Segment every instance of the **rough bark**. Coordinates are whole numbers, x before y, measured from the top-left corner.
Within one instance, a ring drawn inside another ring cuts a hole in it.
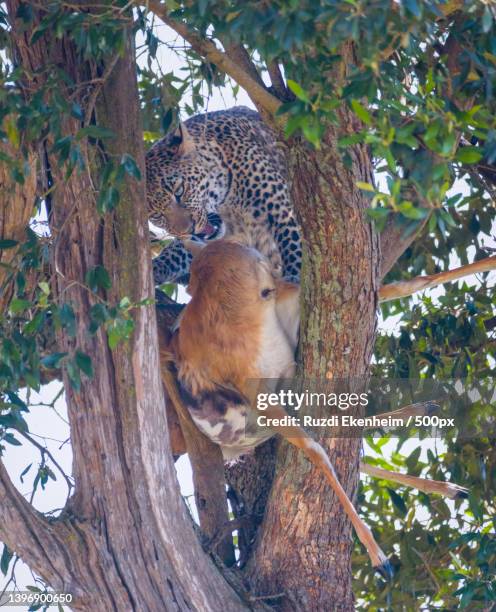
[[[238,530],[239,559],[240,568],[244,568],[253,551],[253,547],[258,530],[263,520],[274,477],[277,440],[272,438],[255,449],[253,454],[245,456],[240,462],[226,467],[226,476],[229,487],[228,497],[230,501],[234,517],[238,521],[240,526]]]
[[[308,379],[338,379],[367,376],[374,343],[380,254],[378,239],[364,213],[367,203],[356,186],[357,181],[372,182],[371,160],[365,148],[355,147],[352,152],[353,163],[350,169],[344,166],[336,146],[338,135],[334,129],[328,129],[321,151],[313,151],[301,142],[291,142],[288,151],[294,201],[304,232],[304,267],[302,277],[302,320],[300,346],[303,374]],[[265,517],[249,567],[251,578],[258,594],[277,596],[281,610],[353,610],[351,563],[352,536],[350,524],[322,476],[296,451],[282,443],[276,467],[276,474]],[[345,489],[352,499],[357,487],[361,440],[340,438],[335,440],[323,440]],[[341,124],[351,130],[357,129],[356,120],[348,110],[341,109]]]
[[[2,142],[1,151],[11,159],[13,164],[21,164],[26,163],[27,172],[22,186],[12,178],[11,169],[8,164],[4,162],[0,164],[0,239],[22,242],[25,237],[25,230],[33,213],[35,201],[36,187],[36,161],[33,151],[29,150],[23,154],[20,143],[16,146]],[[0,250],[0,313],[2,313],[12,297],[12,285],[9,281],[10,272],[8,266],[14,264],[18,247]]]
[[[96,265],[104,265],[112,278],[112,288],[100,297],[114,304],[127,295],[134,303],[153,295],[143,181],[128,180],[121,190],[121,201],[115,211],[99,218],[94,208],[100,149],[87,150],[89,169],[87,173],[75,173],[65,182],[62,169],[49,156],[55,187],[52,196],[51,229],[56,240],[53,256],[56,279],[54,289],[62,301],[73,303],[77,317],[77,336],[59,335],[60,348],[71,353],[77,348],[93,357],[94,379],[84,379],[79,392],[74,391],[64,375],[74,458],[75,493],[61,517],[49,523],[19,499],[3,469],[0,475],[0,538],[54,587],[79,596],[73,609],[140,610],[239,610],[247,607],[202,550],[179,492],[168,442],[167,427],[160,376],[154,307],[139,307],[132,312],[135,328],[131,340],[111,351],[103,329],[92,336],[87,333],[89,309],[99,298],[83,286],[86,272]],[[138,107],[134,52],[128,31],[126,51],[115,63],[96,101],[96,121],[114,132],[115,138],[104,143],[105,155],[132,154],[143,172],[144,161]],[[35,75],[37,68],[62,64],[77,85],[86,81],[94,68],[81,60],[69,40],[41,39],[34,45],[29,44],[30,31],[15,30],[18,58]],[[77,119],[65,119],[64,132],[74,135],[81,126]],[[13,21],[20,2],[10,0],[7,6]],[[41,80],[29,84],[36,90]]]

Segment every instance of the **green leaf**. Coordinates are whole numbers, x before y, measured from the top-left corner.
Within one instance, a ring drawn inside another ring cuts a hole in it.
[[[44,281],[41,281],[38,285],[39,287],[46,296],[48,296],[50,293],[50,288],[48,283]]]
[[[90,333],[95,333],[101,324],[105,323],[110,317],[106,306],[99,303],[92,306],[90,310],[91,323],[90,324]]]
[[[163,292],[169,297],[173,297],[174,294],[177,290],[177,285],[173,283],[164,283],[158,287],[159,290]]]
[[[488,4],[484,10],[482,18],[482,22],[483,32],[487,34],[490,30],[492,26],[493,22],[493,16],[490,8]]]
[[[128,296],[124,296],[120,301],[119,304],[119,308],[125,310],[130,308],[132,304],[130,299]]]
[[[59,310],[59,314],[61,323],[67,332],[70,337],[74,337],[76,334],[76,320],[74,312],[72,306],[65,302]]]
[[[14,247],[18,245],[18,242],[14,240],[8,239],[2,239],[4,240],[0,240],[0,249],[9,249]]]
[[[428,209],[418,207],[414,206],[412,202],[407,202],[405,201],[398,205],[398,211],[405,217],[410,219],[419,220],[425,218],[429,213]]]
[[[166,134],[171,126],[173,119],[173,110],[169,108],[165,113],[163,117],[162,118],[162,128],[164,132]]]
[[[21,19],[26,23],[32,22],[34,14],[32,6],[30,6],[30,3],[25,3],[20,3],[16,12],[16,18]]]
[[[29,471],[33,464],[31,462],[22,472],[19,477],[22,484],[24,481],[24,477]]]
[[[112,210],[116,207],[120,200],[120,193],[116,187],[111,186],[109,187],[103,187],[101,188],[97,202],[97,209],[100,214],[103,214]]]
[[[420,445],[407,457],[406,462],[407,466],[410,470],[414,470],[416,467],[422,450]]]
[[[300,85],[294,81],[290,79],[287,80],[287,85],[291,92],[299,99],[307,103],[311,103],[308,95]]]
[[[478,147],[470,146],[465,146],[459,148],[456,154],[456,160],[462,163],[469,164],[474,164],[481,160],[483,156],[481,151]]]
[[[80,351],[76,351],[75,357],[75,361],[79,368],[81,370],[90,378],[92,378],[94,374],[92,366],[92,362],[90,357],[86,354]]]
[[[407,8],[415,17],[420,18],[422,15],[422,10],[421,6],[417,0],[405,0],[405,5]]]
[[[15,393],[7,391],[7,396],[10,401],[13,405],[17,407],[21,410],[25,412],[29,411],[28,410],[28,407],[26,403]]]
[[[4,121],[5,128],[9,142],[14,146],[12,147],[18,148],[20,144],[20,136],[16,121],[14,117],[10,117]]]
[[[372,117],[366,108],[361,105],[356,99],[351,99],[351,105],[354,112],[366,125],[371,125],[372,121]]]
[[[289,117],[286,123],[285,128],[285,135],[288,139],[296,130],[300,128],[305,118],[303,115],[297,115],[295,116]]]
[[[375,188],[369,183],[364,182],[360,181],[357,181],[356,184],[357,187],[362,190],[369,192],[375,193]]]
[[[141,180],[141,172],[136,163],[133,157],[127,154],[124,154],[121,159],[121,164],[124,168],[127,174],[131,176],[137,180]]]
[[[78,140],[86,137],[90,137],[96,139],[106,138],[110,138],[115,136],[113,132],[106,128],[99,126],[93,125],[89,125],[79,130],[76,137]]]
[[[27,371],[24,374],[24,378],[27,385],[33,389],[38,392],[40,389],[40,384],[39,373],[35,371],[35,372],[32,373]]]
[[[468,588],[467,586],[467,589],[463,594],[460,600],[459,607],[460,611],[466,609],[471,602],[476,593],[475,592],[475,588]]]
[[[13,553],[5,544],[3,550],[0,560],[0,570],[3,574],[5,576],[7,574],[10,562],[13,556]]]
[[[388,494],[393,504],[400,514],[402,516],[406,516],[408,510],[405,502],[403,498],[394,490],[387,487]]]
[[[338,141],[338,146],[341,147],[346,147],[352,145],[354,145],[363,141],[364,137],[363,132],[359,132],[343,137],[341,137]]]
[[[74,361],[68,361],[66,364],[66,370],[69,378],[69,382],[74,390],[79,391],[81,386],[81,380],[79,372],[79,368]]]
[[[4,435],[3,440],[8,443],[14,446],[22,446],[22,443],[18,441],[12,433],[9,432]]]
[[[49,369],[57,368],[60,362],[67,354],[67,352],[56,352],[48,356],[43,357],[40,361],[41,365]]]
[[[28,335],[32,335],[39,331],[45,321],[45,312],[38,312],[33,318],[32,320],[27,323],[24,327],[24,333]]]
[[[117,318],[109,325],[107,331],[109,348],[114,349],[121,342],[129,339],[134,329],[134,321],[129,318]]]
[[[28,300],[23,299],[19,298],[13,298],[9,306],[9,310],[14,314],[18,314],[26,310],[32,306],[32,303]]]
[[[82,120],[84,119],[84,114],[81,107],[78,103],[74,102],[72,105],[71,110],[71,115],[77,119]]]
[[[16,429],[20,431],[28,431],[28,426],[25,420],[20,413],[16,410],[12,410],[9,414],[4,414],[0,413],[0,425],[6,428],[12,428]]]
[[[112,283],[109,275],[106,269],[102,266],[99,265],[87,272],[85,279],[86,284],[90,287],[92,291],[96,292],[100,288],[108,290],[112,287]]]

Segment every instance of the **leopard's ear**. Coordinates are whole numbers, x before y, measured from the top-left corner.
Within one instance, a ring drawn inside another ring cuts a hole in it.
[[[174,134],[173,141],[177,146],[176,155],[180,157],[186,154],[194,152],[196,148],[195,142],[193,138],[187,129],[185,123],[181,122],[179,126],[176,130]]]

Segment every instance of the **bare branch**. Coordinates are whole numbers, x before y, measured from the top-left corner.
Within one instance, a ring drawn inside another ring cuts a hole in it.
[[[84,121],[84,125],[87,126],[91,123],[91,120],[97,99],[106,80],[107,80],[115,66],[119,58],[119,53],[116,53],[108,64],[105,68],[104,72],[101,78],[96,81],[87,104],[86,108]]]
[[[452,270],[431,275],[416,277],[408,281],[393,283],[382,286],[379,291],[379,298],[380,302],[384,302],[408,296],[412,294],[447,282],[451,282],[472,274],[485,272],[496,269],[496,256],[493,256]]]
[[[2,462],[0,460],[0,540],[5,543],[10,550],[14,552],[37,573],[41,576],[55,588],[63,588],[63,583],[65,557],[64,544],[61,540],[57,525],[50,522],[30,504],[14,486]]]
[[[428,217],[420,224],[416,231],[406,235],[404,226],[399,225],[395,217],[392,217],[388,222],[380,235],[381,254],[380,273],[380,279],[383,279],[406,249],[417,239],[427,223]]]
[[[377,414],[375,418],[397,418],[408,419],[409,417],[430,415],[434,413],[437,408],[439,407],[437,403],[432,401],[426,401],[424,402],[420,402],[408,405],[394,411]],[[370,429],[375,429],[372,426]]]
[[[242,44],[228,43],[221,39],[221,41],[229,58],[239,66],[243,68],[248,75],[261,86],[266,89],[265,85],[256,67],[252,61],[246,49]]]
[[[193,50],[216,66],[241,86],[248,94],[264,119],[274,124],[274,115],[282,103],[271,94],[241,67],[234,62],[227,54],[219,49],[214,42],[201,36],[187,25],[170,18],[166,5],[162,4],[157,0],[149,0],[146,4],[148,9],[152,12],[190,44]],[[142,1],[136,0],[136,4],[143,5]]]
[[[279,98],[285,100],[288,96],[288,90],[284,81],[278,62],[274,60],[267,64],[267,68],[271,81],[272,86],[275,92]]]
[[[25,432],[21,430],[17,430],[19,434],[27,440],[34,446],[39,450],[43,458],[46,455],[58,470],[64,479],[67,485],[68,489],[68,494],[69,496],[74,486],[74,485],[63,469],[53,456],[51,452],[45,447],[41,444],[37,442],[34,438]]]

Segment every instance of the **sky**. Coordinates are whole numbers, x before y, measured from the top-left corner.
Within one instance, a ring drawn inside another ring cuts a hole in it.
[[[26,418],[32,437],[48,449],[66,473],[71,473],[72,454],[69,440],[69,430],[66,407],[63,395],[51,407],[50,405],[61,389],[60,383],[53,382],[43,387],[39,395],[33,392],[29,399],[32,406],[30,414]],[[29,443],[23,443],[22,446],[9,446],[3,460],[11,477],[22,493],[29,499],[32,487],[33,478],[40,460],[40,452]],[[63,507],[67,494],[67,486],[64,480],[52,465],[52,469],[57,473],[57,480],[47,482],[46,491],[38,491],[33,500],[33,505],[42,512],[53,511]],[[254,107],[246,93],[241,89],[236,100],[233,96],[231,87],[216,90],[208,101],[208,110],[220,110],[236,105]],[[158,61],[164,72],[173,71],[180,75],[185,63],[169,48],[161,46],[158,53]],[[189,463],[186,457],[182,457],[176,464],[177,472],[182,494],[189,498],[193,492]],[[35,584],[35,579],[27,566],[20,562],[16,566],[16,581],[20,588]],[[182,43],[175,34],[165,26],[159,26],[156,33],[171,46],[181,46]],[[380,321],[380,328],[392,331],[397,327],[397,321],[391,319],[386,322]],[[30,470],[24,475],[24,482],[20,483],[20,474],[31,464]],[[179,297],[180,301],[187,301],[187,295],[182,288]],[[430,290],[430,295],[440,295],[442,288]],[[0,575],[0,592],[5,584],[5,579]],[[419,440],[410,440],[411,451],[417,444]],[[13,608],[5,607],[1,610],[21,611],[20,607]],[[455,185],[455,190],[464,190],[464,184]],[[422,458],[424,459],[427,447],[424,445]],[[496,276],[493,272],[493,282],[496,281]],[[144,55],[140,61],[145,62]],[[403,450],[408,450],[406,445]]]

